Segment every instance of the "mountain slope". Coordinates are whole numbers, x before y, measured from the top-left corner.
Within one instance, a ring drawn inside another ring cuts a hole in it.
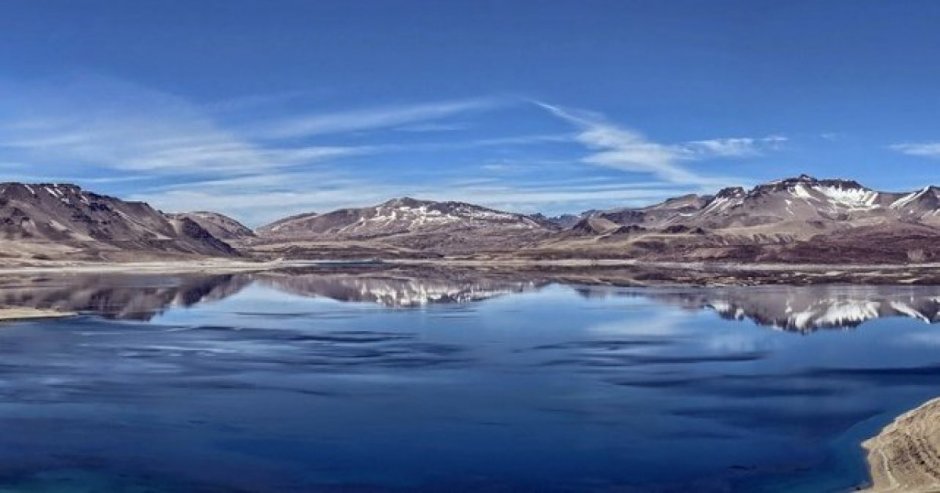
[[[540,213],[536,213],[529,216],[538,222],[550,224],[561,229],[567,229],[577,224],[584,216],[582,213],[581,215],[575,214],[563,214],[558,216],[548,217]]]
[[[549,236],[558,229],[549,222],[521,214],[509,213],[460,202],[440,202],[419,200],[406,197],[391,200],[372,207],[343,209],[321,214],[304,214],[284,219],[257,229],[263,242],[330,241],[370,242],[435,254],[456,253],[472,253],[495,248],[504,248],[533,243]]]
[[[262,226],[256,229],[257,236],[268,237],[293,237],[303,233],[305,226],[306,220],[318,216],[317,212],[310,212],[290,216],[283,218]]]
[[[207,211],[197,211],[191,212],[170,214],[169,216],[175,219],[189,219],[196,223],[215,237],[224,240],[237,240],[256,236],[252,230],[231,217],[219,213]]]
[[[141,202],[130,202],[85,191],[76,185],[4,183],[0,185],[0,254],[9,257],[111,259],[116,258],[128,258],[127,252],[139,256],[144,254],[167,255],[230,256],[238,254],[231,246],[211,234],[190,218],[168,216]]]
[[[259,228],[259,233],[266,237],[309,238],[328,235],[334,238],[367,238],[400,234],[457,229],[496,228],[531,230],[549,228],[548,223],[525,215],[503,212],[461,202],[443,202],[425,201],[406,197],[393,199],[373,207],[342,209],[322,214],[304,214],[287,218]]]
[[[714,196],[701,196],[692,194],[669,199],[661,203],[641,208],[623,208],[604,211],[596,211],[588,213],[588,217],[602,218],[615,224],[630,226],[664,226],[669,224],[672,219],[695,213],[701,210],[714,200]]]

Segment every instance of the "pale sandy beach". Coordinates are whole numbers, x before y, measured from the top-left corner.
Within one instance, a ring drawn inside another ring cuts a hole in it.
[[[0,321],[9,321],[65,317],[76,315],[74,312],[61,311],[46,309],[42,309],[23,307],[18,307],[14,308],[0,308]]]
[[[326,268],[332,271],[341,265],[356,268],[367,266],[381,269],[438,270],[476,270],[510,275],[547,276],[552,279],[593,284],[629,285],[716,285],[799,284],[819,284],[823,283],[896,285],[940,283],[940,263],[906,264],[804,264],[697,262],[649,262],[621,259],[533,259],[511,258],[450,257],[434,259],[332,259],[309,260],[290,259],[256,260],[213,258],[209,259],[151,260],[132,262],[54,261],[38,261],[0,265],[0,275],[87,274],[162,274],[259,272],[283,269],[309,269]]]
[[[256,271],[284,268],[293,268],[324,264],[325,262],[291,261],[247,261],[224,259],[206,259],[202,260],[185,260],[126,262],[69,262],[65,261],[57,262],[53,261],[40,263],[0,266],[0,274],[71,273],[163,273],[201,272],[214,273]]]
[[[304,260],[285,259],[269,260],[242,260],[219,258],[144,261],[132,262],[56,261],[46,261],[0,265],[0,274],[10,273],[59,271],[76,272],[109,271],[136,271],[161,272],[184,271],[265,270],[346,263],[350,264],[376,262],[393,265],[475,267],[611,267],[641,267],[696,270],[737,271],[811,271],[816,272],[878,270],[892,271],[913,270],[940,270],[940,263],[875,264],[851,263],[842,264],[774,263],[688,262],[647,261],[632,259],[589,259],[585,258],[551,259],[538,259],[503,257],[495,258],[459,257],[448,257],[435,259],[328,259]]]

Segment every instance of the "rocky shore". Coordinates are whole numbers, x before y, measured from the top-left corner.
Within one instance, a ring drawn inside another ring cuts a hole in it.
[[[873,485],[865,492],[874,493],[899,492],[912,493],[940,492],[940,398],[927,402],[919,407],[900,416],[887,426],[875,437],[863,442],[862,446],[867,450],[867,459]]]

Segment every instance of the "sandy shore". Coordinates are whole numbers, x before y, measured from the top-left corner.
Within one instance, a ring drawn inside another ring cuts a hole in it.
[[[52,261],[40,263],[0,266],[0,274],[88,273],[180,273],[195,272],[218,273],[258,271],[314,266],[328,264],[326,261],[252,261],[221,259],[208,259],[204,260],[190,260],[123,262],[106,263],[102,262],[80,262]]]
[[[35,319],[56,318],[66,317],[75,315],[75,312],[69,312],[45,309],[27,308],[0,308],[0,321],[10,321]]]
[[[632,267],[678,269],[732,271],[799,271],[866,270],[876,269],[893,270],[932,269],[940,270],[940,263],[900,264],[854,264],[850,263],[840,264],[756,263],[712,262],[686,262],[646,261],[631,259],[587,259],[573,258],[569,259],[483,258],[445,258],[441,259],[393,259],[385,261],[392,264],[407,265],[447,265],[472,267],[503,266],[509,267],[516,266],[524,267],[535,266],[580,267]]]
[[[341,264],[354,268],[447,270],[452,269],[468,269],[508,275],[547,277],[559,282],[637,286],[667,285],[688,286],[719,286],[777,284],[800,285],[813,284],[940,285],[940,264],[885,264],[875,265],[853,264],[741,264],[702,262],[642,262],[634,260],[599,259],[526,259],[473,257],[469,258],[418,259],[272,260],[224,259],[153,260],[129,262],[42,261],[0,264],[0,276],[70,274],[221,274],[258,272],[285,269],[326,269],[333,272]]]
[[[898,492],[913,493],[940,492],[940,398],[926,402],[921,406],[898,417],[875,437],[863,442],[863,446],[868,452],[867,456],[872,482],[871,489],[863,490],[872,493]]]
[[[131,262],[46,261],[22,263],[0,264],[0,274],[12,273],[61,271],[66,272],[123,272],[132,271],[151,272],[228,271],[267,270],[347,263],[379,262],[390,265],[514,268],[550,267],[587,268],[627,268],[631,267],[736,272],[763,271],[805,271],[809,272],[877,270],[889,271],[930,270],[940,271],[940,263],[908,264],[794,264],[703,262],[647,262],[629,259],[524,259],[500,258],[387,259],[379,260],[365,259],[347,260],[343,259],[291,260],[249,260],[214,258],[197,260],[155,260]]]

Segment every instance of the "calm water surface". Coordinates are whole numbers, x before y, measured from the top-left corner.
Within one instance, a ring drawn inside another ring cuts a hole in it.
[[[8,279],[0,284],[3,303],[82,310],[82,316],[59,320],[10,323],[0,325],[0,492],[374,491],[846,491],[866,481],[860,443],[900,412],[940,394],[940,327],[924,323],[940,319],[940,288],[780,287],[717,289],[647,289],[575,286],[532,280],[474,278],[470,276],[326,273],[228,276],[90,277]]]

